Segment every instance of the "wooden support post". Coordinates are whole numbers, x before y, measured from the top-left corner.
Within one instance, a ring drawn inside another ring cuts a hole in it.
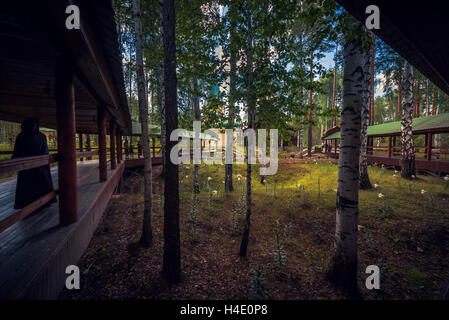
[[[81,133],[78,134],[79,138],[79,151],[82,152],[83,152],[83,134]],[[83,157],[82,158],[81,156],[80,161],[83,161]]]
[[[391,158],[392,152],[392,136],[389,136],[388,152],[388,158]]]
[[[102,182],[107,180],[107,161],[106,138],[106,116],[104,110],[100,107],[98,107],[98,141],[99,147],[98,151],[99,155],[99,163],[100,181]]]
[[[392,155],[394,158],[395,154],[395,152],[396,148],[395,150],[396,144],[396,136],[393,136],[393,143],[392,141],[393,148]]]
[[[123,138],[122,133],[121,131],[119,137],[120,147],[119,151],[120,155],[120,162],[124,161],[123,160]]]
[[[89,151],[87,152],[91,151],[91,141],[90,136],[88,133],[86,136],[86,151]],[[92,156],[88,156],[90,157],[87,157],[87,160],[92,160]]]
[[[116,130],[116,138],[117,146],[116,144],[117,158],[117,163],[121,163],[121,134],[119,130]]]
[[[431,161],[432,149],[432,133],[426,133],[426,159],[427,161]]]
[[[55,92],[57,111],[57,128],[58,150],[59,206],[59,220],[61,225],[70,225],[78,220],[78,205],[77,174],[76,147],[75,101],[74,84],[74,74],[70,67],[70,63],[58,57],[56,64],[55,85]]]
[[[373,138],[368,137],[367,142],[367,154],[373,154],[373,146],[374,142]]]
[[[110,152],[111,166],[111,170],[117,169],[116,168],[117,164],[116,157],[116,151],[115,144],[116,146],[115,129],[115,125],[111,120],[110,127]]]

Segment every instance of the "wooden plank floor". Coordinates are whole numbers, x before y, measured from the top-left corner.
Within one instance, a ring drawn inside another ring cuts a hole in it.
[[[18,210],[14,210],[13,205],[14,207],[16,184],[17,180],[15,176],[14,178],[5,179],[4,181],[0,180],[0,221]],[[98,167],[98,160],[91,160],[89,161],[79,161],[77,167],[78,173],[77,171],[78,178],[84,174],[95,167]],[[58,171],[56,166],[51,169],[51,174],[53,182],[54,188],[57,189],[58,187]]]
[[[76,233],[80,233],[79,227],[81,223],[91,226],[88,231],[93,233],[101,215],[123,171],[125,163],[121,163],[115,170],[108,170],[108,181],[99,183],[99,172],[93,174],[81,182],[78,187],[79,222],[66,227],[59,226],[58,202],[50,207],[34,213],[0,233],[0,298],[54,298],[58,287],[65,278],[65,266],[49,266],[53,258],[63,252],[65,261],[72,261],[76,263],[90,239],[86,233],[87,239],[82,239],[82,244],[74,250],[63,246],[69,247],[71,238]],[[4,215],[11,211],[14,203],[15,189],[15,179],[10,179],[0,184],[0,206],[3,210],[0,215]],[[46,277],[53,277],[53,273],[47,271],[56,268],[54,276],[55,288],[40,284],[35,281],[37,275],[41,274],[46,267]],[[99,164],[97,159],[88,161],[78,162],[78,178]],[[55,189],[58,185],[57,169],[53,169],[52,174]],[[95,219],[90,217],[83,217],[88,212],[93,212]],[[31,295],[27,296],[31,285],[36,287]],[[102,202],[101,208],[95,208],[96,202]],[[99,201],[99,192],[106,199]],[[100,213],[92,209],[102,209]],[[110,185],[113,178],[114,185]]]

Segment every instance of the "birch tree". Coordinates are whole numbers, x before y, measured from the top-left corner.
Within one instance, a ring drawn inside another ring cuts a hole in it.
[[[360,134],[361,140],[360,149],[359,172],[359,185],[360,189],[368,189],[372,188],[368,173],[367,152],[367,140],[368,142],[367,132],[370,121],[371,97],[372,93],[370,89],[371,85],[371,79],[372,75],[371,72],[372,60],[373,58],[371,48],[364,51],[363,58],[363,66],[365,78],[363,82],[363,100],[361,114],[361,130]]]
[[[153,237],[152,232],[151,214],[152,212],[152,170],[151,157],[149,145],[148,122],[148,112],[145,81],[143,60],[142,37],[141,9],[139,0],[133,0],[133,5],[135,28],[135,42],[136,52],[137,74],[138,99],[139,107],[139,117],[141,125],[141,139],[144,157],[144,214],[142,234],[140,240],[140,244],[146,247],[151,246]]]
[[[402,92],[404,99],[402,110],[401,133],[401,146],[402,152],[401,175],[403,178],[410,179],[416,174],[415,163],[415,157],[413,145],[412,127],[413,109],[413,92],[412,88],[413,84],[413,70],[411,65],[405,60],[404,67],[404,73],[402,86]]]
[[[253,74],[252,65],[252,44],[253,40],[252,33],[252,15],[251,11],[250,0],[245,0],[245,10],[247,17],[247,42],[246,53],[247,65],[246,63],[247,71],[247,101],[248,123],[248,129],[252,129],[253,125],[253,120],[254,100],[252,94],[252,72]],[[251,152],[249,146],[248,139],[246,139],[246,154],[247,158],[246,173],[246,212],[245,223],[240,247],[239,256],[246,258],[249,239],[250,227],[251,207],[252,203],[251,198],[251,164],[249,160]]]
[[[231,1],[229,5],[229,34],[230,38],[229,47],[230,54],[229,63],[229,80],[228,113],[228,123],[227,127],[230,129],[233,129],[236,115],[236,106],[235,108],[236,100],[236,93],[237,71],[238,48],[236,42],[236,15],[238,14],[236,6],[235,1]],[[233,185],[233,181],[232,177],[233,167],[232,163],[228,163],[230,164],[225,164],[225,192],[231,192],[234,190]]]
[[[329,280],[335,284],[344,287],[354,294],[358,294],[357,275],[358,257],[357,253],[358,213],[359,162],[361,115],[361,107],[364,101],[363,87],[366,76],[365,71],[361,39],[356,36],[345,42],[343,50],[344,59],[343,104],[341,114],[341,141],[338,170],[338,184],[336,204],[336,225],[334,251],[328,276]]]

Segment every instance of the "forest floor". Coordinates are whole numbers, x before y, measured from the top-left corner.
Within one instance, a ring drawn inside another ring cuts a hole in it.
[[[143,208],[143,177],[131,172],[122,185],[121,193],[114,195],[85,253],[78,264],[81,270],[81,290],[62,291],[60,299],[251,299],[254,293],[250,283],[255,279],[254,269],[263,269],[266,299],[341,299],[346,297],[326,281],[325,274],[332,253],[335,224],[335,202],[337,183],[337,164],[319,158],[316,163],[280,163],[278,173],[268,177],[265,186],[260,183],[258,165],[253,165],[253,204],[248,259],[238,258],[244,216],[240,214],[244,193],[245,165],[234,165],[234,193],[224,194],[224,165],[200,166],[200,193],[195,221],[197,228],[192,230],[191,208],[193,184],[193,165],[180,167],[180,186],[182,283],[168,288],[160,279],[163,251],[163,223],[160,169],[154,169],[153,223],[154,245],[148,249],[137,246],[141,232]],[[449,276],[449,183],[441,177],[420,175],[412,181],[402,179],[399,172],[389,169],[370,166],[369,171],[372,184],[378,187],[359,193],[359,264],[358,281],[364,299],[436,299]],[[366,290],[365,285],[367,265],[378,265],[381,271],[380,290]],[[274,236],[277,231],[280,237],[284,266],[275,261],[277,243]],[[385,196],[379,199],[379,192]]]

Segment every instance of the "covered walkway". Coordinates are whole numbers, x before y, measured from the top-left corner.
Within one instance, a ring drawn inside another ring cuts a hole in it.
[[[418,170],[425,170],[434,172],[449,173],[449,145],[445,144],[441,135],[449,133],[449,114],[441,114],[437,115],[417,118],[413,119],[413,133],[415,142],[414,146],[416,159],[415,163]],[[369,163],[381,164],[399,167],[401,166],[401,122],[397,121],[368,127],[368,141],[372,142],[367,148],[367,159]],[[325,153],[331,157],[338,157],[339,151],[340,129],[337,127],[329,130],[323,137],[325,144]],[[434,145],[434,137],[439,134],[440,145]],[[417,143],[421,135],[421,141],[424,141],[424,146]]]

